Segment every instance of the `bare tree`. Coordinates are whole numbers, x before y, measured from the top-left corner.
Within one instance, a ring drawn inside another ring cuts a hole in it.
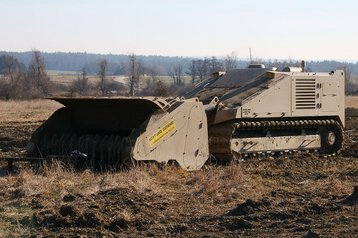
[[[237,54],[236,52],[233,52],[229,55],[227,55],[224,61],[225,63],[225,70],[227,71],[232,70],[237,68],[237,61],[238,63]]]
[[[26,76],[21,68],[19,63],[15,57],[8,55],[3,55],[0,59],[1,60],[0,64],[2,64],[3,68],[2,73],[3,71],[4,76],[1,81],[0,90],[0,96],[5,98],[6,100],[13,99],[17,99],[26,97],[28,90],[24,90],[24,82],[25,76]]]
[[[6,56],[5,59],[5,70],[6,76],[7,74],[10,78],[10,81],[13,82],[14,80],[14,73],[13,75],[14,68],[16,61],[14,57],[10,56]]]
[[[157,81],[157,77],[159,74],[159,70],[155,67],[154,66],[152,67],[147,68],[147,71],[152,80],[152,83],[155,83]]]
[[[31,91],[32,97],[38,97],[49,94],[51,84],[45,68],[44,59],[39,50],[33,50],[33,57],[28,70],[27,75],[27,81],[26,85]]]
[[[129,90],[130,88],[129,95],[132,96],[133,96],[135,92],[135,88],[138,87],[140,75],[141,73],[141,64],[137,59],[136,55],[134,54],[130,54],[129,57],[129,66],[128,70],[129,82]]]
[[[81,74],[80,72],[77,76],[77,80],[74,83],[73,87],[75,92],[77,92],[81,95],[86,95],[89,89],[88,79],[87,74],[85,69],[83,67]]]
[[[215,73],[213,72],[221,71],[223,70],[223,66],[221,62],[219,62],[215,56],[212,56],[212,57],[209,61],[210,74]]]
[[[176,82],[176,79],[173,67],[170,67],[168,70],[168,75],[173,79],[173,83],[175,86]]]
[[[104,59],[99,62],[99,75],[100,77],[99,88],[102,96],[105,96],[107,92],[107,84],[106,79],[108,67],[106,59]]]
[[[169,73],[169,74],[173,80],[174,84],[177,85],[181,85],[182,83],[183,70],[182,65],[178,64],[179,65],[176,65],[172,67],[171,68],[168,73]]]
[[[25,74],[19,67],[16,67],[12,69],[10,73],[10,93],[12,98],[22,98],[27,97],[27,92],[25,92],[24,87],[24,83],[26,75]]]
[[[221,62],[215,57],[214,56],[210,59],[211,58],[207,58],[196,60],[192,60],[190,65],[187,74],[191,76],[192,83],[194,84],[196,77],[199,77],[200,81],[204,80],[205,78],[209,76],[214,72],[221,71],[223,70],[223,66]]]
[[[176,65],[173,69],[176,81],[177,86],[178,85],[181,85],[182,83],[182,67],[179,63],[178,65]]]
[[[157,80],[155,83],[155,87],[153,93],[154,96],[169,96],[171,94],[170,90],[167,85],[164,84],[161,80]]]
[[[356,93],[358,90],[357,77],[353,77],[352,72],[352,71],[347,65],[343,65],[341,68],[344,70],[345,82],[345,94],[348,95]]]
[[[208,58],[204,58],[204,60],[198,60],[198,75],[200,79],[200,81],[204,80],[208,75],[209,71],[209,66],[210,60]]]
[[[191,76],[192,85],[193,83],[194,85],[195,81],[197,74],[198,69],[197,69],[198,67],[197,66],[198,62],[197,64],[198,61],[193,59],[191,62],[190,66],[189,67],[189,71],[186,73]]]

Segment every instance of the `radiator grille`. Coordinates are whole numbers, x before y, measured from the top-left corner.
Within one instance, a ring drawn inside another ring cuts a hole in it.
[[[296,109],[315,109],[316,107],[316,93],[315,89],[316,89],[315,79],[296,79],[295,89],[296,97]]]

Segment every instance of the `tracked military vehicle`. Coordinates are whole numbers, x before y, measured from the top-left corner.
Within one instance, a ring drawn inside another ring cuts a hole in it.
[[[202,82],[182,97],[172,98],[150,97],[86,98],[51,98],[65,106],[53,114],[32,136],[28,149],[29,156],[48,157],[62,157],[79,158],[86,164],[94,169],[119,168],[126,164],[138,161],[155,161],[164,163],[175,161],[185,170],[199,170],[211,156],[221,162],[227,162],[233,159],[248,156],[306,151],[315,151],[322,154],[333,154],[338,152],[342,145],[342,129],[345,125],[344,110],[344,72],[340,70],[324,73],[300,72],[289,68],[282,72],[260,67],[249,68],[215,73],[213,77]]]
[[[289,69],[285,72],[270,71],[264,68],[254,68],[250,69],[239,69],[217,75],[217,77],[204,82],[186,96],[191,97],[196,97],[206,105],[206,111],[208,122],[210,152],[218,159],[229,161],[234,157],[238,157],[263,154],[283,153],[301,151],[314,150],[324,154],[332,154],[338,152],[342,145],[342,129],[345,123],[344,112],[344,72],[340,70],[333,72],[325,73],[293,72]]]

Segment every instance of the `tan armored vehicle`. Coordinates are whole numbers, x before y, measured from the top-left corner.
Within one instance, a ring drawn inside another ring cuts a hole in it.
[[[297,72],[288,68],[285,73],[257,67],[216,73],[214,77],[204,81],[183,97],[173,98],[146,97],[94,98],[52,98],[65,106],[57,111],[33,134],[29,148],[29,155],[43,157],[69,157],[78,159],[95,169],[121,168],[121,166],[137,161],[155,161],[160,162],[177,161],[180,166],[187,170],[199,170],[211,155],[222,162],[226,162],[236,158],[254,155],[280,153],[288,153],[296,151],[316,151],[323,154],[332,154],[338,152],[342,144],[342,129],[344,125],[344,72],[340,70],[324,73]]]

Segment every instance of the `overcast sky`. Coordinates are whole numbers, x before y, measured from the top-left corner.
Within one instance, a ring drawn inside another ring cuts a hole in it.
[[[131,53],[148,55],[191,56],[223,56],[235,51],[240,58],[248,58],[250,47],[255,58],[272,59],[315,59],[358,60],[358,1],[352,0],[260,0],[111,0],[0,0],[0,50],[11,51],[28,51],[35,48],[42,51],[51,52],[55,51],[124,54]]]

